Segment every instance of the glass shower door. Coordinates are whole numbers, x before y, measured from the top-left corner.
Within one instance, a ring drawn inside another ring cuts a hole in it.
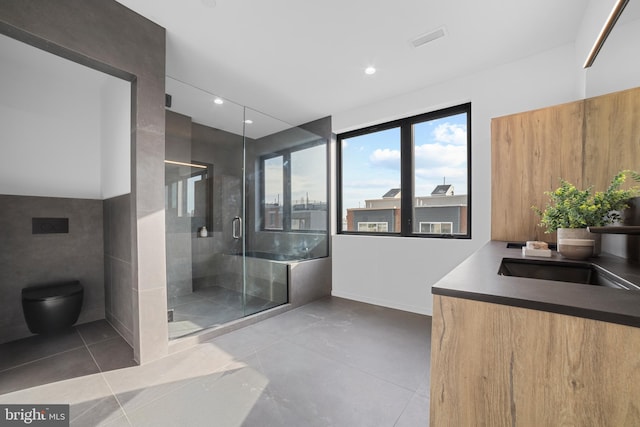
[[[167,76],[166,89],[172,100],[166,111],[165,160],[167,281],[169,334],[172,339],[217,327],[241,318],[288,302],[291,272],[297,262],[328,256],[327,141],[305,128],[292,126],[270,116],[233,103]]]
[[[171,105],[166,111],[165,148],[165,170],[167,281],[169,336],[173,339],[195,333],[204,329],[214,328],[245,316],[245,275],[244,271],[245,225],[243,219],[245,212],[244,159],[244,111],[243,107],[171,78],[166,77],[167,92],[171,97]]]

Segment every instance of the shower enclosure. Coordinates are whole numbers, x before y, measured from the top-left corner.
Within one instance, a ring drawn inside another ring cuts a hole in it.
[[[233,103],[167,76],[167,94],[172,97],[166,112],[165,171],[165,199],[168,313],[169,337],[173,339],[223,325],[229,322],[288,302],[291,264],[328,256],[327,167],[328,163],[327,140],[303,126],[295,127],[267,115]]]

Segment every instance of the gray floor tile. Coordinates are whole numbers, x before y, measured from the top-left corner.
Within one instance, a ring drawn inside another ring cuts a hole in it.
[[[268,379],[268,391],[278,404],[281,417],[299,419],[299,425],[364,426],[392,426],[406,406],[413,393],[403,388],[288,342],[284,341],[276,345],[269,347],[246,360],[247,364]]]
[[[100,412],[105,416],[112,417],[106,413],[111,411],[102,407],[103,404],[112,409],[113,414],[118,413],[113,404],[114,398],[109,387],[101,374],[91,374],[57,382],[53,382],[39,386],[20,390],[0,395],[0,403],[7,404],[22,404],[27,403],[50,404],[69,404],[71,420],[87,414],[83,417],[91,417],[88,411]]]
[[[134,427],[126,416],[122,416],[113,420],[99,424],[102,427]]]
[[[429,369],[429,360],[430,348],[429,339],[431,326],[429,317],[404,313],[399,316],[396,310],[377,308],[369,312],[376,313],[374,317],[353,315],[348,319],[349,313],[342,313],[338,316],[326,320],[307,329],[304,334],[296,334],[286,339],[303,347],[382,378],[413,391],[418,390],[423,382],[425,374]]]
[[[304,332],[309,328],[320,323],[325,318],[323,316],[308,312],[302,307],[284,313],[267,319],[250,326],[259,332],[268,333],[281,339],[297,335]]]
[[[174,308],[180,305],[186,304],[199,301],[200,299],[196,294],[192,293],[192,294],[177,296],[168,297],[168,308]]]
[[[104,319],[87,323],[76,326],[76,329],[86,344],[89,345],[119,336],[119,335],[111,325]]]
[[[234,426],[241,426],[258,401],[263,398],[268,380],[259,372],[249,367],[239,366],[230,369],[222,375],[204,376],[193,382],[148,404],[128,413],[129,418],[134,426],[206,426],[213,425],[221,427]],[[282,425],[284,424],[264,424],[266,425]]]
[[[422,396],[425,397],[429,397],[430,395],[430,366],[429,368],[424,374],[420,381],[420,383],[416,391],[417,394]]]
[[[72,425],[146,426],[263,426],[267,427],[296,426],[403,427],[428,425],[430,320],[426,317],[337,298],[326,298],[221,336],[190,349],[141,366],[132,365],[132,350],[120,336],[111,331],[107,322],[97,322],[79,326],[75,337],[71,334],[56,342],[42,337],[0,348],[0,362],[8,366],[23,365],[0,372],[0,403],[69,403],[71,407]],[[203,310],[203,319],[208,316],[206,306],[200,305],[194,311]],[[10,359],[2,349],[14,349]],[[69,350],[43,359],[48,353]],[[82,346],[82,339],[89,343],[88,347]]]
[[[205,300],[176,307],[174,310],[174,321],[168,324],[170,338],[172,339],[187,335],[210,327],[220,326],[233,320],[243,317],[243,311],[238,307],[227,307]]]
[[[219,376],[223,374],[229,365],[233,365],[234,357],[213,346],[200,346],[195,348],[176,353],[159,360],[139,366],[111,371],[102,373],[126,411],[132,411],[203,377]]]
[[[251,325],[217,337],[203,344],[213,346],[227,353],[237,359],[245,357],[261,349],[274,344],[279,340],[279,337],[255,325]]]
[[[89,345],[88,348],[98,365],[99,369],[103,372],[135,366],[138,364],[134,361],[133,350],[123,338],[118,335],[110,339],[101,341],[95,344]]]
[[[243,297],[242,293],[217,286],[213,286],[200,289],[188,295],[169,299],[169,305],[174,311],[174,321],[169,324],[169,337],[173,339],[188,335],[209,327],[219,326],[242,317],[272,308],[282,303],[267,300],[249,295]]]
[[[395,425],[395,427],[404,427],[429,426],[429,398],[415,394],[412,398]]]
[[[83,347],[84,344],[79,334],[73,329],[66,330],[68,331],[53,335],[37,335],[11,342],[0,344],[0,371],[62,352],[77,348]]]
[[[217,302],[224,305],[235,306],[240,306],[242,303],[242,292],[235,291],[218,286],[213,286],[209,287],[200,288],[192,294],[201,298],[208,298]]]
[[[12,392],[55,382],[66,380],[80,376],[91,375],[99,372],[98,368],[86,347],[82,347],[42,359],[33,362],[0,372],[0,394]]]
[[[192,317],[202,317],[213,316],[218,312],[226,310],[233,310],[236,308],[218,304],[215,302],[205,299],[203,299],[198,301],[178,306],[174,309],[174,320],[179,320],[188,319]]]
[[[124,412],[114,396],[111,395],[91,401],[89,401],[71,406],[71,413],[70,426],[86,427],[89,426],[102,426],[114,423],[119,420],[123,421],[128,425]]]

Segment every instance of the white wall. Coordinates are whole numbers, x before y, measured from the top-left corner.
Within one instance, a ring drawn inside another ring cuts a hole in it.
[[[574,81],[575,62],[573,45],[565,45],[543,54],[464,78],[455,80],[360,109],[333,115],[335,132],[360,126],[358,122],[367,124],[386,121],[396,117],[407,116],[469,101],[472,101],[472,240],[461,240],[335,235],[332,240],[333,276],[333,295],[426,314],[432,311],[430,287],[450,270],[490,239],[491,154],[490,118],[512,113],[569,101],[575,99],[577,88]]]
[[[129,83],[77,64],[4,36],[0,36],[0,152],[0,194],[103,199],[103,177],[102,144],[103,139],[107,142],[110,164],[126,164],[127,174],[130,167],[130,102]],[[122,194],[129,192],[130,184],[128,178],[125,189],[119,181],[110,179],[106,187],[107,193],[112,193],[117,185]],[[126,103],[121,99],[116,101],[114,97],[126,93]]]
[[[117,78],[109,78],[101,88],[101,120],[100,124],[101,146],[101,198],[106,199],[129,193],[131,185],[131,83]]]
[[[460,240],[336,235],[332,237],[333,295],[424,314],[432,314],[432,301],[430,287],[449,271],[490,239],[491,153],[490,118],[582,99],[586,88],[604,87],[609,83],[605,73],[591,72],[585,73],[574,44],[570,44],[467,77],[455,80],[354,110],[332,115],[333,125],[336,133],[469,101],[472,105],[472,240]],[[611,37],[607,44],[607,51],[619,52],[618,68],[624,63],[624,72],[635,78],[625,79],[616,90],[639,86],[640,66],[637,59],[624,59],[622,54],[627,48],[618,45]],[[637,22],[632,29],[625,29],[624,34],[633,39],[619,40],[625,46],[639,39]],[[598,57],[598,63],[604,62],[605,55]]]
[[[592,66],[585,71],[586,75],[585,97],[592,97],[626,89],[640,86],[640,57],[638,47],[640,39],[640,19],[630,22],[619,22],[610,34]],[[640,7],[634,2],[635,7]]]

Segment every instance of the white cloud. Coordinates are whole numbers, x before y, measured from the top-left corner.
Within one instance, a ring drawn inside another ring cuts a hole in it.
[[[400,150],[393,150],[385,148],[386,149],[377,149],[371,154],[369,159],[371,163],[375,166],[380,166],[391,169],[399,170],[400,166]]]
[[[458,145],[428,144],[424,144],[415,147],[414,154],[416,168],[443,167],[466,167],[467,155],[467,149],[466,144],[462,146]]]
[[[437,142],[447,144],[462,145],[466,146],[467,140],[467,132],[466,125],[460,124],[442,123],[437,126],[433,131],[433,136]]]

